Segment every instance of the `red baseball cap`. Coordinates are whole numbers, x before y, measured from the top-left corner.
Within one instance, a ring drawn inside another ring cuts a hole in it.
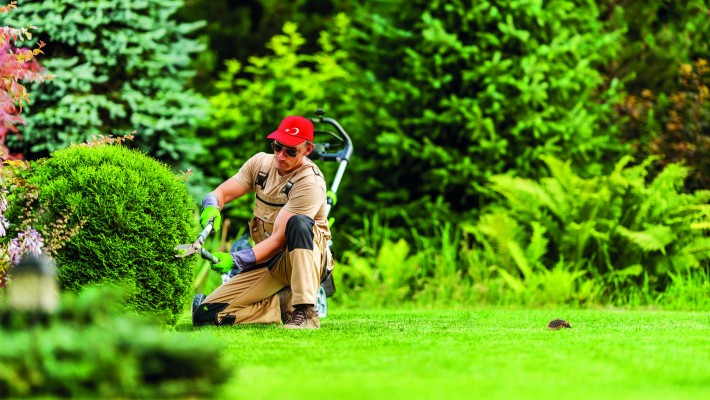
[[[311,121],[301,116],[288,116],[283,119],[277,130],[267,136],[267,139],[274,139],[287,146],[296,146],[306,140],[313,142],[314,132],[314,127]]]

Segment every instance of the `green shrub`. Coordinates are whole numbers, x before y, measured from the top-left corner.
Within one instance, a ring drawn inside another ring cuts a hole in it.
[[[116,305],[120,298],[117,290],[89,288],[76,297],[72,294],[64,295],[58,311],[48,317],[46,323],[39,323],[7,307],[4,302],[0,302],[0,334],[3,338],[3,350],[0,354],[0,397],[65,398],[207,398],[229,377],[229,370],[220,361],[220,344],[197,336],[186,341],[183,334],[164,332],[149,320],[118,312]]]
[[[599,19],[601,11],[594,2],[557,1],[398,1],[363,6],[353,17],[350,39],[342,44],[352,60],[374,77],[372,84],[385,93],[375,103],[395,126],[367,131],[368,139],[360,142],[358,156],[378,160],[374,179],[359,180],[370,195],[405,208],[414,220],[428,221],[441,216],[453,222],[460,213],[474,213],[489,199],[482,195],[488,177],[501,173],[537,178],[542,170],[539,155],[551,154],[569,159],[577,171],[591,175],[602,173],[627,151],[617,139],[619,131],[609,124],[614,116],[614,104],[619,100],[621,87],[600,73],[600,68],[612,60],[619,50],[620,30],[609,31]],[[373,207],[383,208],[381,201],[372,201]],[[441,210],[454,210],[453,217]]]
[[[127,302],[134,309],[165,314],[169,321],[174,321],[188,300],[192,273],[188,259],[175,259],[174,246],[194,240],[197,230],[193,203],[187,192],[183,181],[172,174],[167,166],[138,151],[115,145],[84,146],[76,145],[53,153],[51,157],[38,162],[31,170],[29,182],[40,189],[37,209],[46,210],[35,226],[45,238],[55,235],[56,221],[63,220],[66,227],[82,226],[56,253],[61,288],[77,291],[87,285],[102,282],[120,282],[132,292]]]

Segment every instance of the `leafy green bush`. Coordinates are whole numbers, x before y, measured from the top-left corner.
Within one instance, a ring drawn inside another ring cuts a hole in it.
[[[618,141],[619,131],[609,124],[614,116],[614,105],[620,98],[621,86],[600,73],[600,68],[610,62],[619,50],[620,30],[609,31],[599,19],[601,10],[592,2],[558,1],[460,1],[403,1],[362,7],[354,17],[349,40],[342,44],[354,62],[367,70],[383,94],[376,102],[395,126],[367,131],[369,141],[361,142],[367,148],[357,156],[378,159],[376,180],[361,180],[378,196],[405,209],[414,220],[443,217],[452,221],[461,213],[474,212],[489,200],[482,195],[488,176],[508,172],[521,176],[538,177],[541,170],[539,155],[551,154],[570,159],[577,170],[590,175],[600,174],[628,150]],[[376,181],[381,189],[371,186],[371,181]],[[446,208],[454,211],[453,216],[445,213]],[[372,201],[373,207],[381,207],[381,203]]]
[[[86,285],[102,282],[120,282],[132,292],[127,304],[136,309],[164,314],[173,323],[188,300],[192,273],[188,259],[175,259],[173,249],[175,245],[193,241],[198,231],[194,214],[194,204],[187,192],[183,181],[172,174],[167,166],[138,151],[115,145],[77,145],[51,153],[52,157],[40,161],[32,168],[28,183],[39,187],[39,197],[35,209],[43,216],[34,226],[45,237],[51,237],[58,221],[64,221],[62,229],[80,228],[56,253],[60,286],[76,292]]]
[[[506,201],[486,211],[475,225],[464,226],[474,236],[487,260],[516,292],[548,290],[560,296],[559,300],[597,301],[608,299],[625,304],[632,295],[646,296],[643,301],[649,304],[672,283],[672,278],[709,270],[710,266],[710,239],[703,234],[710,226],[710,191],[698,191],[692,194],[681,193],[689,169],[678,164],[670,164],[651,180],[646,174],[651,158],[637,166],[627,167],[632,159],[628,156],[618,162],[614,171],[609,175],[586,179],[573,173],[569,164],[552,157],[544,157],[551,176],[537,181],[503,175],[491,177],[491,188]]]
[[[4,398],[28,397],[77,398],[198,398],[209,397],[217,387],[226,381],[230,371],[220,361],[220,344],[197,336],[187,341],[181,334],[164,332],[148,320],[117,312],[116,304],[121,298],[116,290],[89,288],[78,296],[64,295],[58,311],[48,317],[46,323],[39,323],[9,308],[3,301],[0,305],[0,333],[3,338],[3,350],[0,354],[0,395]]]
[[[184,1],[143,0],[127,2],[120,0],[90,1],[48,0],[40,2],[26,2],[7,19],[7,23],[14,23],[19,26],[38,25],[34,38],[41,38],[52,44],[44,49],[46,56],[43,67],[58,77],[51,85],[32,86],[33,100],[26,118],[27,126],[20,128],[24,141],[8,141],[9,147],[22,152],[28,158],[35,159],[73,143],[85,142],[93,133],[125,133],[135,130],[141,132],[135,142],[145,152],[164,161],[178,164],[191,158],[199,147],[193,132],[198,118],[204,116],[205,100],[187,87],[194,74],[192,58],[205,48],[188,36],[205,22],[178,23],[171,18]]]

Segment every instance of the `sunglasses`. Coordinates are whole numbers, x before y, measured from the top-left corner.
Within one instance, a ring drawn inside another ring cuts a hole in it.
[[[271,141],[271,146],[275,153],[279,153],[283,150],[285,150],[286,155],[290,157],[295,157],[297,156],[299,151],[297,148],[289,147],[283,145],[274,141],[272,143]]]

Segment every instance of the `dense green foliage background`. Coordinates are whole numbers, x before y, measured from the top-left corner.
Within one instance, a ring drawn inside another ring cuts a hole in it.
[[[126,3],[115,1],[75,3],[54,0],[21,8],[12,21],[28,21],[45,28],[38,35],[49,43],[45,66],[62,78],[41,88],[27,118],[20,150],[31,159],[73,141],[87,140],[91,129],[137,131],[139,146],[177,169],[194,168],[188,185],[195,204],[208,191],[235,172],[253,152],[266,150],[265,138],[286,114],[310,115],[321,106],[351,134],[355,148],[334,211],[335,252],[341,263],[339,302],[411,302],[453,304],[466,301],[528,302],[539,289],[546,293],[533,301],[570,303],[603,302],[659,304],[670,298],[699,306],[698,299],[710,293],[707,194],[710,164],[704,155],[710,152],[708,74],[710,23],[708,2],[554,0],[466,1],[392,1],[303,0],[288,3],[263,0],[240,2],[200,0]],[[250,199],[242,199],[224,211],[233,222],[224,239],[234,238],[250,213]],[[555,198],[555,204],[522,202],[521,193],[539,200],[545,196]],[[87,15],[99,15],[87,25],[74,23]],[[323,168],[332,178],[334,165]]]
[[[52,44],[45,49],[43,67],[60,77],[51,85],[31,85],[33,100],[25,115],[26,125],[22,130],[23,141],[14,140],[11,146],[34,158],[74,143],[84,142],[93,135],[127,134],[137,129],[136,145],[153,156],[177,166],[199,153],[199,142],[193,139],[196,122],[204,113],[204,98],[189,87],[195,74],[191,60],[205,48],[189,35],[205,25],[204,21],[192,23],[178,23],[172,16],[184,2],[149,0],[128,2],[117,0],[74,2],[62,0],[50,0],[38,2],[20,2],[18,9],[9,14],[4,23],[16,26],[37,25],[36,38]]]

